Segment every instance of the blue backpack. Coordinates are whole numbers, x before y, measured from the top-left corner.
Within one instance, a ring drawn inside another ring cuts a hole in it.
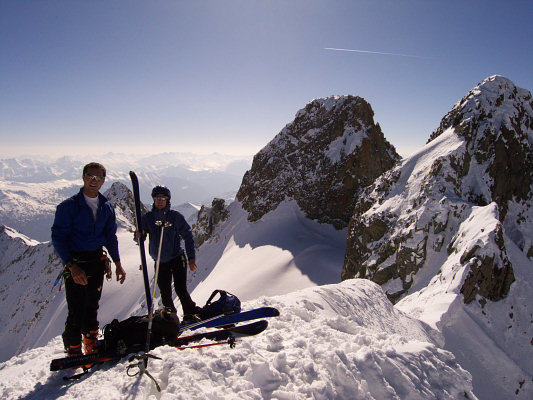
[[[223,314],[227,315],[230,314],[239,313],[241,310],[241,303],[239,299],[234,295],[226,291],[222,290],[215,290],[211,295],[207,301],[205,305],[201,310],[199,314],[200,318],[203,319],[211,318]],[[221,297],[217,300],[212,302],[212,301],[218,293]]]

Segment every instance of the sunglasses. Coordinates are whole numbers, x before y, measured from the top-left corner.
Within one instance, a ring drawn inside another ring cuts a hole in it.
[[[94,180],[98,182],[102,182],[105,180],[105,176],[96,175],[88,173],[85,173],[84,176],[88,181]]]
[[[152,198],[155,200],[161,201],[164,200],[168,200],[168,197],[166,196],[156,196]]]

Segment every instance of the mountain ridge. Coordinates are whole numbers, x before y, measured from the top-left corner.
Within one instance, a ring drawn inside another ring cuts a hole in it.
[[[510,386],[520,392],[521,381],[531,385],[532,358],[530,318],[533,313],[533,301],[523,299],[523,294],[531,290],[533,259],[531,249],[533,241],[533,189],[531,178],[533,154],[533,110],[530,93],[514,86],[510,80],[499,75],[486,79],[468,93],[445,117],[424,147],[381,176],[360,195],[350,223],[342,278],[367,278],[381,285],[391,300],[406,312],[410,312],[434,326],[447,327],[447,344],[453,345],[465,331],[459,324],[474,320],[496,352],[502,350],[510,357],[509,377],[498,375],[496,364],[491,364],[491,371],[482,371],[483,355],[467,351],[458,357],[460,361],[476,365],[481,369],[473,370],[475,393],[498,393],[502,399],[511,393]],[[431,305],[440,299],[439,312]],[[465,315],[463,320],[454,318],[454,313]],[[481,383],[492,372],[490,383]],[[424,310],[424,305],[436,314]],[[495,326],[499,317],[503,321]]]

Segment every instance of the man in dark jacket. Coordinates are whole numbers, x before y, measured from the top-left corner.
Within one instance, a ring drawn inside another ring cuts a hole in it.
[[[160,292],[163,306],[176,314],[176,310],[172,297],[172,279],[174,279],[174,287],[182,306],[185,322],[195,321],[198,309],[187,290],[187,263],[191,271],[196,271],[194,240],[191,228],[181,213],[170,209],[171,192],[166,186],[155,186],[152,191],[152,196],[154,203],[151,211],[147,212],[142,218],[143,235],[149,235],[149,254],[157,262],[162,227],[164,223],[163,239],[160,256],[159,272],[157,282]],[[181,238],[184,240],[186,257],[180,243]],[[140,237],[139,232],[135,236]]]
[[[68,307],[68,314],[62,338],[68,355],[73,356],[81,354],[81,342],[83,337],[84,351],[86,355],[96,351],[95,346],[99,328],[97,314],[103,283],[104,273],[110,280],[112,272],[107,262],[107,255],[102,247],[106,248],[116,267],[116,279],[122,284],[127,276],[121,265],[116,233],[117,225],[113,206],[99,191],[105,180],[106,170],[100,163],[88,163],[83,170],[83,186],[77,194],[62,202],[57,207],[51,235],[54,248],[64,264],[64,272],[66,299]]]

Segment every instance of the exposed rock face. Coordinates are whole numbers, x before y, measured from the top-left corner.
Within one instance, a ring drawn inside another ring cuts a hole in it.
[[[348,225],[358,193],[366,186],[372,183],[376,177],[392,167],[399,157],[392,145],[386,141],[378,124],[374,124],[372,108],[363,98],[351,96],[333,96],[312,101],[296,114],[294,121],[289,124],[264,148],[255,157],[251,168],[244,176],[237,198],[249,214],[249,221],[255,221],[276,207],[287,198],[293,198],[309,218],[332,224],[340,229]]]
[[[467,94],[444,118],[423,149],[383,175],[360,196],[350,223],[348,242],[342,278],[366,277],[380,284],[386,289],[391,300],[396,301],[402,296],[426,286],[437,273],[443,273],[442,264],[454,263],[456,272],[463,268],[464,274],[455,275],[466,303],[478,299],[482,304],[489,300],[500,300],[508,294],[515,275],[507,250],[510,240],[532,261],[533,224],[533,100],[528,90],[518,88],[509,80],[499,75],[488,78]],[[486,220],[493,222],[481,232],[470,225],[479,213],[484,213]],[[466,242],[458,235],[462,230],[479,241]]]
[[[198,247],[212,237],[216,227],[220,223],[227,220],[229,213],[225,205],[225,200],[220,198],[213,199],[211,208],[202,206],[198,214],[197,224],[194,224],[192,228],[195,240],[196,247]]]
[[[103,193],[103,194],[114,206],[117,218],[117,224],[133,232],[135,231],[136,227],[135,210],[133,194],[127,186],[119,182],[114,182],[110,188]],[[141,202],[141,211],[143,214],[147,211],[145,206]]]

